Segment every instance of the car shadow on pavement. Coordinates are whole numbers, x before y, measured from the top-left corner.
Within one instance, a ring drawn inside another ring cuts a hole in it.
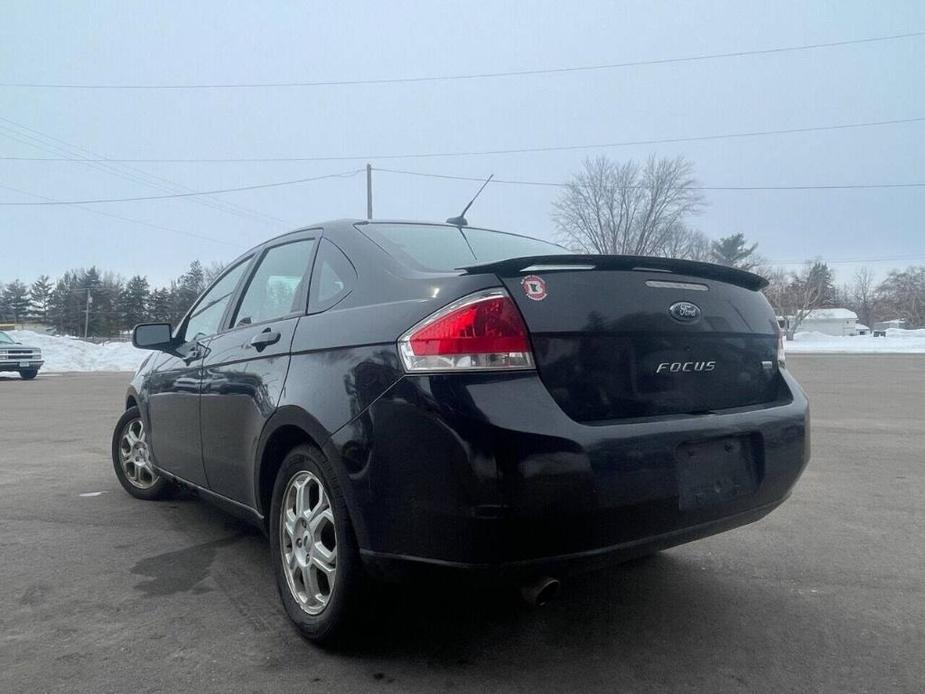
[[[574,690],[633,687],[640,677],[659,680],[668,690],[686,687],[689,682],[722,682],[733,688],[747,688],[761,673],[776,672],[785,679],[795,663],[812,670],[837,639],[855,641],[855,624],[850,614],[820,615],[817,597],[809,597],[782,576],[744,572],[700,544],[675,549],[610,568],[565,578],[561,597],[541,608],[526,607],[513,589],[487,589],[445,582],[381,585],[358,638],[336,648],[320,649],[301,638],[279,603],[266,540],[262,534],[212,506],[185,496],[164,505],[191,545],[137,562],[133,571],[148,578],[136,588],[153,597],[181,592],[220,591],[235,611],[254,651],[246,659],[262,671],[286,681],[324,682],[318,658],[352,664],[377,683],[441,689],[463,684],[476,673],[480,682],[517,682],[519,687],[549,688],[545,677],[575,684]],[[279,652],[304,651],[304,656],[280,659]],[[596,680],[605,669],[614,680]]]
[[[641,630],[665,623],[663,617],[670,616],[670,622],[685,622],[684,609],[715,596],[720,604],[728,603],[728,596],[715,595],[722,590],[689,561],[666,553],[612,567],[564,578],[560,598],[538,608],[525,605],[515,587],[489,589],[448,583],[437,585],[418,584],[381,587],[378,593],[389,597],[379,600],[366,632],[349,650],[355,654],[394,657],[427,653],[436,660],[457,659],[459,650],[467,651],[465,644],[473,644],[475,651],[483,655],[487,644],[521,642],[525,645],[560,639],[571,642],[570,650],[582,642],[590,646],[598,639],[612,641],[623,633],[639,635]]]

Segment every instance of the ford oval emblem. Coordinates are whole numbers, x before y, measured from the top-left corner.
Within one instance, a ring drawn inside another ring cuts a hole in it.
[[[668,310],[669,314],[677,321],[687,323],[692,323],[699,319],[701,315],[701,310],[699,306],[690,302],[684,301],[680,301],[671,305]]]

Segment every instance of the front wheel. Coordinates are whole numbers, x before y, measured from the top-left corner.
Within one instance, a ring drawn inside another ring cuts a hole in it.
[[[38,373],[38,369],[29,369],[27,370],[23,370],[19,372],[22,379],[26,380],[30,380],[35,379]]]
[[[123,413],[115,427],[112,442],[112,456],[115,473],[122,487],[133,497],[146,500],[154,500],[166,497],[173,491],[173,485],[155,471],[152,464],[147,433],[143,420],[137,407],[131,407]]]
[[[270,513],[269,533],[272,563],[280,596],[289,617],[306,637],[318,643],[331,644],[348,640],[363,610],[366,580],[344,498],[330,464],[320,451],[312,446],[302,445],[289,452],[282,464],[275,483]]]

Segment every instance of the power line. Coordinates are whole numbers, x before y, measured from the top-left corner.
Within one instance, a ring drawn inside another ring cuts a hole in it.
[[[193,192],[191,189],[169,179],[151,174],[133,166],[114,164],[101,157],[100,162],[88,162],[89,158],[99,156],[90,150],[75,145],[4,117],[0,117],[0,120],[9,126],[0,126],[0,135],[44,151],[49,151],[65,155],[67,160],[82,163],[91,168],[165,192]],[[193,198],[191,201],[239,217],[256,218],[260,221],[276,224],[286,224],[283,220],[233,203],[212,198]]]
[[[603,143],[486,150],[439,152],[433,153],[374,154],[335,156],[204,158],[125,158],[81,159],[86,162],[96,161],[114,163],[126,162],[139,163],[175,163],[284,162],[338,162],[372,160],[418,159],[517,154],[602,149],[646,145],[672,144],[795,134],[919,123],[925,121],[925,116],[878,121],[868,121],[796,128],[751,131],[680,137],[632,140]],[[2,156],[0,160],[15,161],[74,161],[69,158],[41,158]]]
[[[152,223],[92,208],[83,207],[78,203],[57,201],[46,196],[40,195],[0,183],[0,188],[8,190],[32,197],[56,203],[71,205],[84,211],[151,228],[230,246],[236,246],[240,245],[225,240]],[[828,264],[845,264],[891,262],[916,260],[925,256],[898,255],[873,258],[860,258],[829,260],[824,260]],[[803,265],[805,260],[793,261],[769,261],[775,265]],[[452,176],[441,176],[439,177],[466,180],[482,181],[484,179]],[[510,182],[492,178],[492,182]],[[409,172],[399,172],[387,171],[391,173],[411,173]]]
[[[240,245],[228,241],[196,233],[156,224],[140,220],[93,208],[85,207],[75,204],[74,207],[81,210],[95,214],[155,229],[230,246],[236,246]],[[50,202],[60,202],[55,199],[33,193],[17,188],[6,185],[0,184],[0,188],[16,192],[20,194]]]
[[[306,178],[222,189],[184,193],[167,194],[163,195],[99,199],[62,201],[58,200],[38,202],[0,202],[1,206],[44,206],[81,205],[168,199],[183,198],[262,189],[285,186],[334,178],[346,178],[354,176],[362,171],[361,168],[349,171]]]
[[[925,32],[904,33],[840,41],[687,56],[647,59],[615,63],[459,74],[340,80],[266,82],[250,82],[167,84],[42,83],[38,82],[2,82],[0,87],[42,89],[131,90],[181,90],[214,89],[298,88],[401,84],[504,78],[600,71],[659,65],[698,62],[713,60],[814,50],[853,45],[876,43],[922,37]]]
[[[692,190],[715,191],[757,191],[824,190],[884,189],[897,188],[925,188],[925,182],[913,183],[875,184],[835,184],[813,185],[761,186],[689,186]],[[482,182],[486,178],[442,174],[404,170],[373,167],[374,171],[403,175],[442,179]],[[504,184],[564,188],[570,184],[542,181],[520,180],[492,178],[492,182]],[[642,189],[647,186],[627,186],[633,189]]]
[[[40,202],[0,202],[0,206],[45,206],[82,205],[170,199],[219,194],[287,186],[327,179],[353,177],[366,169],[355,169],[344,172],[319,176],[230,188],[184,193],[167,194],[163,195],[62,201],[50,199]],[[910,188],[925,188],[925,182],[878,184],[837,184],[770,186],[691,186],[692,190],[715,191],[769,191],[824,190],[895,189]],[[372,170],[388,173],[431,178],[482,182],[484,178],[411,171],[376,167]],[[563,183],[506,179],[493,179],[494,182],[505,184],[553,187],[562,188],[569,184]],[[640,188],[645,186],[634,186]]]

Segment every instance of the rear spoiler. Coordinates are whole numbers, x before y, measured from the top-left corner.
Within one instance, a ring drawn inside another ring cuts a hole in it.
[[[769,284],[768,280],[757,274],[717,264],[669,258],[622,255],[585,255],[560,254],[554,255],[528,256],[456,268],[468,274],[493,273],[508,276],[524,272],[534,272],[568,270],[573,267],[577,270],[632,270],[662,272],[720,281],[753,290],[760,290]]]

